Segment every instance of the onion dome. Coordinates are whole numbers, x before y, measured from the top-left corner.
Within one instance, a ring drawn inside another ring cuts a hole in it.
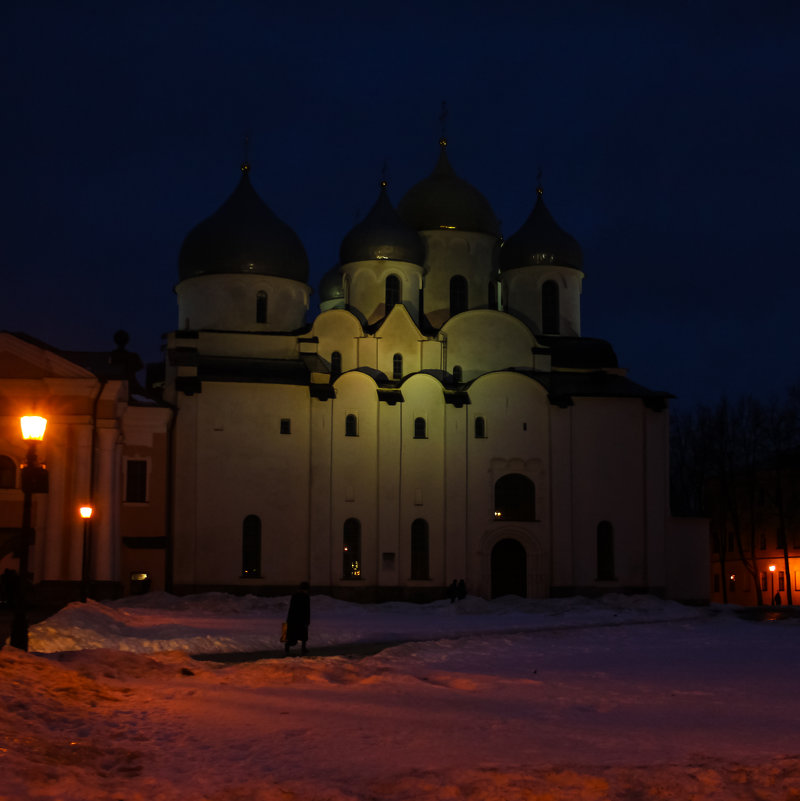
[[[246,163],[242,165],[242,176],[236,189],[217,211],[192,229],[183,242],[179,257],[179,274],[180,280],[202,275],[247,273],[274,276],[291,279],[305,283],[308,278],[308,259],[301,241],[292,229],[278,218],[262,200],[252,186],[249,177],[249,167]]]
[[[319,287],[319,298],[320,302],[332,301],[339,300],[344,298],[343,278],[340,266],[337,264],[323,275]]]
[[[535,207],[522,227],[504,242],[500,251],[500,271],[534,265],[551,264],[581,269],[583,265],[583,257],[581,247],[573,237],[560,228],[545,205],[542,196],[542,188],[538,187]]]
[[[420,265],[424,264],[425,250],[424,243],[416,230],[403,221],[389,200],[386,181],[382,181],[378,199],[367,216],[346,235],[340,246],[340,263],[344,264],[365,260],[396,260]]]
[[[456,175],[446,155],[447,141],[443,138],[440,142],[441,149],[438,162],[432,173],[409,190],[398,205],[398,212],[405,222],[416,230],[456,229],[499,236],[500,226],[488,201],[478,190]]]

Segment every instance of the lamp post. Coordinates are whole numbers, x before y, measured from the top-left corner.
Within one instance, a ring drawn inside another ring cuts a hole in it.
[[[777,567],[773,564],[769,565],[769,569],[771,576],[771,605],[774,606],[775,604],[774,581],[774,574]]]
[[[82,568],[81,575],[81,601],[86,602],[88,595],[88,591],[90,564],[90,533],[89,526],[94,510],[92,506],[88,504],[79,507],[79,512],[84,524],[83,529]]]
[[[46,418],[38,416],[22,416],[21,421],[22,437],[29,444],[25,459],[21,467],[21,488],[23,492],[23,515],[20,536],[19,565],[19,576],[12,620],[10,643],[12,647],[28,651],[28,627],[27,612],[29,571],[28,566],[30,545],[32,541],[31,530],[32,493],[46,493],[48,488],[48,476],[45,466],[38,463],[36,443],[43,440],[47,422]]]

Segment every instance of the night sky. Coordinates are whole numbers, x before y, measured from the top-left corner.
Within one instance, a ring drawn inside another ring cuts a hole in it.
[[[310,258],[312,287],[337,260],[341,239],[373,206],[384,167],[395,206],[410,187],[430,173],[437,160],[442,100],[447,102],[448,155],[456,172],[487,196],[508,238],[532,210],[540,168],[546,203],[559,224],[580,242],[584,251],[583,334],[610,340],[633,381],[678,395],[680,406],[749,393],[765,398],[800,380],[795,313],[800,289],[798,185],[800,181],[800,2],[576,2],[284,3],[6,2],[0,11],[0,163],[0,330],[22,331],[63,349],[110,350],[117,328],[131,332],[130,347],[148,361],[160,359],[161,335],[177,324],[177,256],[183,237],[234,191],[248,135],[252,182],[264,201],[301,237]]]

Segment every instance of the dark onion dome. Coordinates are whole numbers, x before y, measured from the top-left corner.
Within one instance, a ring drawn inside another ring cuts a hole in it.
[[[537,200],[533,210],[521,228],[504,242],[500,251],[500,271],[533,265],[552,264],[582,269],[583,259],[581,247],[575,239],[560,228],[545,205],[540,187],[537,191]]]
[[[249,165],[243,164],[241,180],[236,189],[216,212],[193,228],[185,238],[179,256],[179,274],[180,280],[202,275],[247,273],[274,276],[291,279],[305,283],[308,278],[308,259],[301,241],[291,228],[281,221],[261,199],[252,186],[248,175]]]
[[[337,264],[323,275],[319,287],[319,298],[320,302],[338,300],[344,298],[343,278],[340,266]]]
[[[442,139],[440,143],[441,149],[438,162],[432,173],[409,190],[398,205],[398,212],[405,222],[417,231],[443,229],[452,229],[490,234],[499,237],[500,226],[488,201],[478,190],[456,175],[446,155],[446,140]]]
[[[340,263],[345,264],[365,260],[384,260],[388,259],[422,265],[425,257],[425,245],[418,232],[403,221],[389,199],[385,181],[382,181],[378,198],[368,215],[346,235],[340,247]]]

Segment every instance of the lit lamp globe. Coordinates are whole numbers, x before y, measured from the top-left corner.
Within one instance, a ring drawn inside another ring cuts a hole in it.
[[[92,518],[93,512],[93,507],[89,505],[85,505],[80,507],[79,506],[79,511],[81,518],[86,519]]]
[[[44,437],[47,422],[46,418],[39,416],[24,416],[20,418],[23,439],[27,441],[42,441]]]

